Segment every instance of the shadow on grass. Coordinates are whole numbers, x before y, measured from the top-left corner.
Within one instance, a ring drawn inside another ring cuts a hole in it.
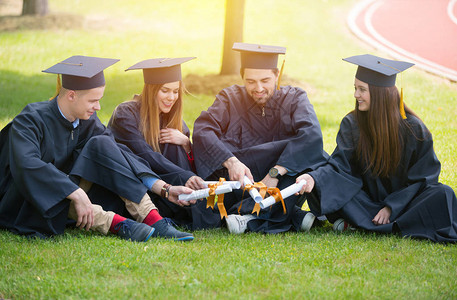
[[[30,15],[24,16],[0,16],[0,31],[7,32],[26,30],[71,30],[83,28],[84,22],[85,21],[84,17],[79,16],[70,14],[61,13],[59,14],[51,14],[44,16],[34,16]]]

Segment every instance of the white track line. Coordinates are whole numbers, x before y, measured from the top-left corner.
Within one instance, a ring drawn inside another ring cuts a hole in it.
[[[457,17],[453,14],[454,6],[457,4],[457,0],[450,0],[447,7],[447,13],[452,22],[456,24],[457,26]]]
[[[379,50],[384,51],[392,57],[398,59],[402,59],[413,60],[417,66],[427,71],[449,79],[453,81],[457,81],[457,71],[447,68],[427,60],[395,45],[389,42],[376,31],[372,25],[371,18],[374,12],[379,6],[383,4],[382,1],[372,0],[365,0],[360,3],[356,4],[350,12],[347,21],[348,25],[355,35]],[[357,17],[368,5],[369,7],[365,15],[364,21],[368,31],[376,38],[376,40],[361,31],[356,24]],[[455,2],[457,0],[451,0]]]
[[[457,71],[450,69],[428,60],[420,56],[414,54],[392,43],[385,38],[378,32],[374,29],[372,22],[372,17],[375,12],[383,3],[381,2],[377,2],[370,7],[367,11],[365,15],[365,24],[368,30],[375,39],[387,46],[389,48],[401,55],[408,57],[416,61],[418,66],[428,67],[428,71],[434,72],[435,70],[447,77],[445,74],[449,74],[449,75],[454,77],[453,80],[457,82]]]

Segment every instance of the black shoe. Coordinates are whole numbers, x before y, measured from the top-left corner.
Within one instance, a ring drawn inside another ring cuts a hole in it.
[[[128,240],[141,242],[145,242],[151,237],[155,230],[155,229],[143,223],[139,223],[134,221],[130,219],[127,219],[115,225],[114,230],[118,230],[117,235],[123,239]]]
[[[179,231],[173,226],[174,224],[172,220],[168,218],[164,218],[152,225],[152,227],[156,229],[155,230],[153,234],[154,237],[162,237],[176,240],[177,241],[192,241],[194,238],[192,234],[184,232]]]

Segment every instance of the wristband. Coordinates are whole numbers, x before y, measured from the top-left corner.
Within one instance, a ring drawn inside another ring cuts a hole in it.
[[[166,188],[166,197],[165,197],[168,201],[169,195],[169,190],[170,190],[172,186],[170,183]]]
[[[169,189],[171,186],[171,184],[166,183],[166,185],[165,183],[161,189],[161,197],[167,199],[168,199],[169,193]]]

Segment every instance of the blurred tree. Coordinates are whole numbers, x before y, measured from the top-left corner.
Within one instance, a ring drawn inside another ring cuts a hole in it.
[[[48,0],[23,0],[22,16],[23,15],[44,15],[48,14]]]
[[[244,12],[244,8],[245,0],[226,0],[225,26],[222,65],[220,75],[234,74],[238,74],[240,69],[240,62],[238,58],[238,53],[232,50],[231,50],[234,42],[243,42],[243,32]]]

